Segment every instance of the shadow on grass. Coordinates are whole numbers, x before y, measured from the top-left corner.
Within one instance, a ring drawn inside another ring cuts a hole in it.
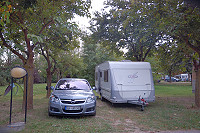
[[[100,101],[103,102],[105,105],[106,103],[106,107],[107,106],[110,108],[116,108],[121,109],[125,108],[132,109],[136,111],[141,111],[141,106],[136,104],[126,103],[112,103],[107,100],[103,100],[105,101]],[[150,105],[153,103],[148,103],[150,104],[144,107],[144,112],[146,107],[147,108],[150,106],[158,106],[154,104],[155,105]]]
[[[51,117],[49,118],[63,119],[75,119],[73,120],[80,119],[91,118],[91,119],[96,116],[84,115],[53,115],[48,117]]]

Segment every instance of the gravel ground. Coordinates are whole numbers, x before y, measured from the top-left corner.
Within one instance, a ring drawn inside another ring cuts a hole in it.
[[[175,131],[162,131],[158,133],[200,133],[200,130],[185,130],[187,131],[182,130],[179,130]]]

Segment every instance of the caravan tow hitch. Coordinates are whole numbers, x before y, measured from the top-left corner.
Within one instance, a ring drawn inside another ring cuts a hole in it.
[[[141,111],[144,111],[144,107],[149,104],[145,101],[145,99],[144,98],[140,98],[140,95],[138,100],[139,104],[137,104],[141,106]]]

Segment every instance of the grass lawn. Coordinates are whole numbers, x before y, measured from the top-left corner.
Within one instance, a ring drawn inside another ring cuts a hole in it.
[[[156,92],[156,96],[167,97],[174,97],[178,96],[176,97],[188,96],[186,97],[190,96],[194,96],[194,94],[192,92],[192,88],[191,83],[183,83],[185,82],[176,83],[172,82],[174,83],[167,83],[163,82],[165,83],[157,84],[155,86]]]
[[[121,104],[113,105],[108,102],[103,102],[98,99],[97,102],[97,115],[90,117],[91,116],[83,117],[49,117],[47,112],[48,100],[46,96],[45,84],[34,84],[34,109],[28,111],[27,118],[27,123],[24,130],[19,131],[23,133],[32,132],[52,132],[75,133],[83,132],[92,133],[97,132],[101,133],[106,132],[128,132],[155,131],[178,130],[185,130],[196,129],[200,130],[200,110],[194,106],[194,94],[192,94],[192,87],[188,84],[159,84],[155,85],[156,95],[156,100],[154,103],[150,103],[148,107],[145,107],[145,111],[141,112],[139,107],[134,105],[126,104]],[[0,126],[6,126],[9,122],[9,112],[10,98],[9,94],[5,96],[0,96]],[[19,90],[15,96],[14,94],[13,107],[12,122],[18,122],[24,120],[24,115],[21,110],[22,98],[22,90]],[[0,87],[0,94],[2,95],[6,87]]]

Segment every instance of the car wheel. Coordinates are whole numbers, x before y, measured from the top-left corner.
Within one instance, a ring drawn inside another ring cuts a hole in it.
[[[48,112],[48,116],[53,116],[49,111]]]
[[[95,113],[92,114],[92,116],[96,116],[96,110]]]

